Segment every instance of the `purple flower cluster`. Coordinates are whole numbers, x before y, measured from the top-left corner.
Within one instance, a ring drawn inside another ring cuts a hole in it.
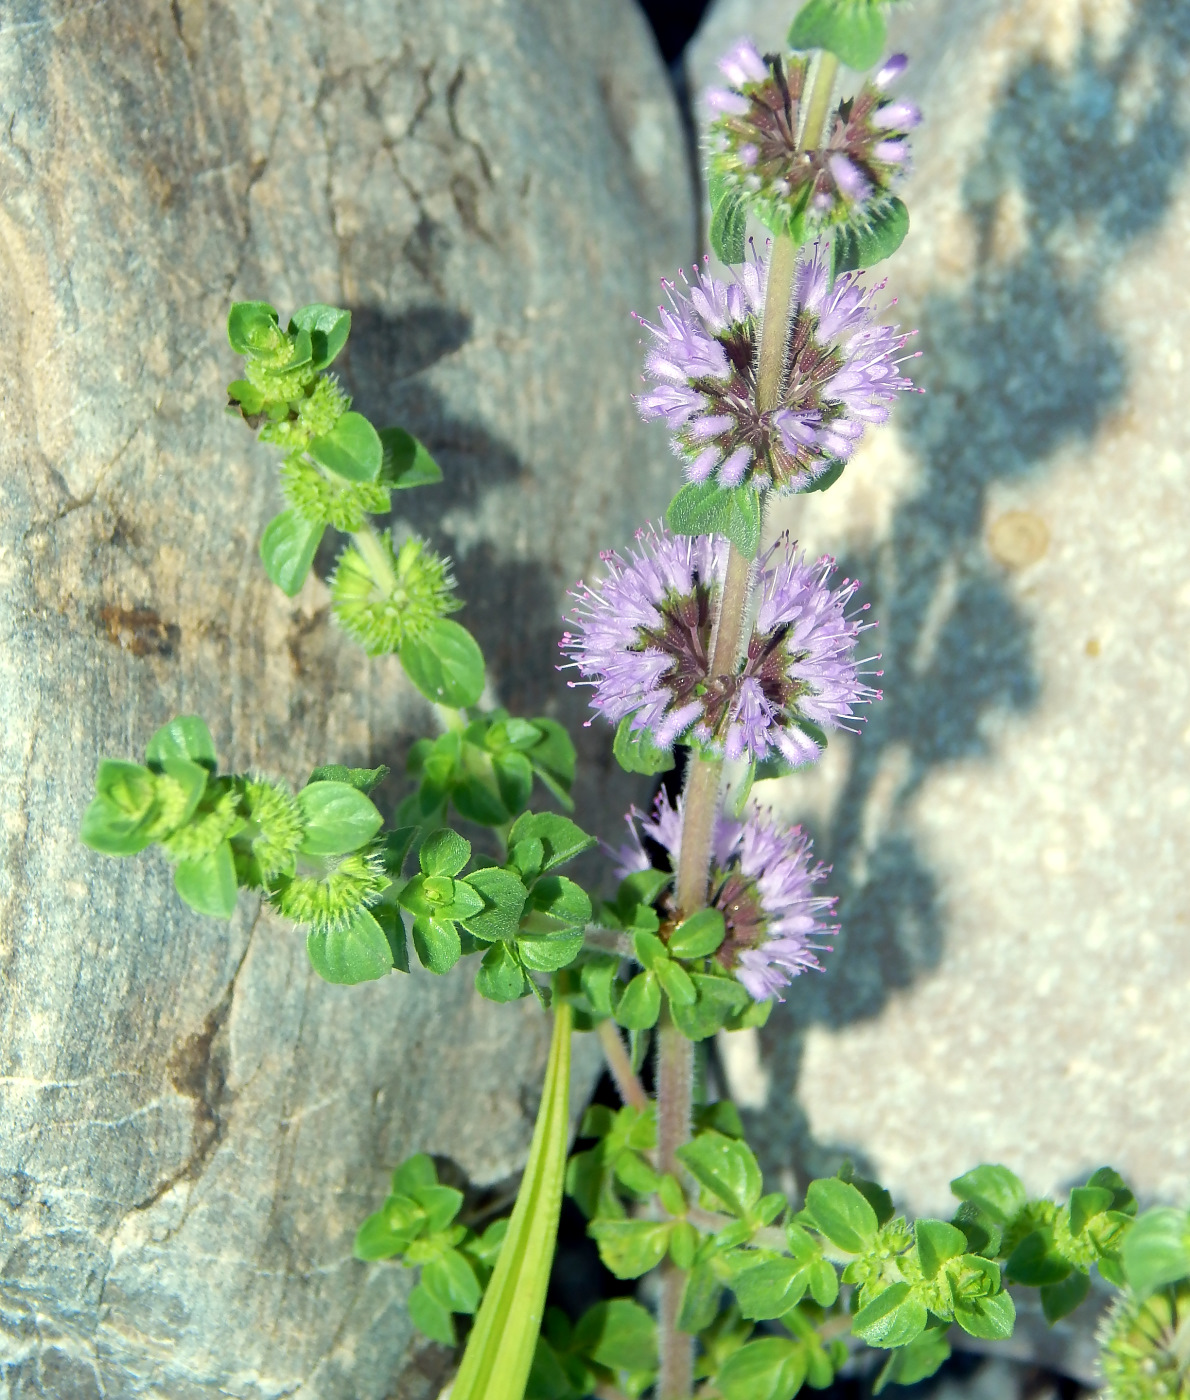
[[[799,264],[778,403],[762,413],[756,403],[756,366],[769,257],[752,253],[729,284],[695,268],[692,281],[682,275],[683,291],[674,283],[664,283],[670,306],[659,308],[658,324],[639,320],[654,342],[646,357],[646,372],[655,385],[636,401],[644,419],[663,419],[673,434],[673,446],[691,482],[715,481],[728,489],[749,481],[759,489],[802,490],[835,463],[849,459],[868,425],[886,422],[897,393],[913,387],[899,372],[897,354],[908,338],[895,328],[875,322],[874,290],[863,285],[861,273],[846,273],[831,282],[828,249],[818,245]]]
[[[895,55],[828,119],[822,143],[812,150],[798,150],[809,66],[806,55],[761,55],[747,40],[739,42],[719,64],[729,86],[710,90],[706,100],[715,117],[710,132],[710,177],[724,190],[738,189],[758,216],[773,231],[784,229],[792,219],[804,219],[807,233],[839,225],[865,226],[888,200],[891,185],[907,169],[909,158],[908,134],[920,123],[920,112],[911,101],[889,97],[888,90],[907,68],[905,55]]]
[[[829,871],[820,863],[812,867],[812,842],[799,826],[785,826],[753,810],[742,822],[720,816],[714,832],[709,905],[723,913],[727,935],[714,957],[738,979],[755,1001],[782,1000],[781,991],[805,969],[821,969],[816,953],[830,948],[817,940],[837,933],[837,925],[822,922],[820,917],[833,915],[836,898],[812,893]],[[615,856],[619,877],[650,866],[641,842],[642,833],[665,848],[675,871],[679,860],[682,819],[681,801],[675,808],[662,792],[650,818],[633,808],[627,818],[631,840]]]
[[[632,715],[632,730],[648,729],[655,743],[666,748],[704,712],[701,694],[709,670],[711,629],[727,563],[728,542],[712,537],[675,536],[650,529],[637,532],[638,551],[629,550],[626,558],[610,550],[600,555],[608,572],[595,588],[580,583],[572,595],[578,604],[569,620],[578,632],[564,634],[560,644],[584,680],[593,687],[592,707],[614,725]]]
[[[858,637],[868,626],[846,610],[860,585],[849,578],[831,588],[834,560],[825,556],[810,566],[786,538],[778,542],[760,562],[757,617],[743,657],[732,675],[710,675],[711,637],[715,608],[726,564],[727,542],[711,536],[687,537],[652,531],[638,535],[640,553],[604,555],[608,575],[594,586],[581,585],[574,595],[578,603],[561,644],[585,683],[593,687],[592,707],[615,725],[629,715],[633,731],[648,730],[654,744],[666,749],[682,734],[727,757],[764,759],[776,750],[794,767],[814,760],[821,750],[804,725],[828,729],[846,728],[855,717],[854,707],[880,697],[864,680],[855,654]]]

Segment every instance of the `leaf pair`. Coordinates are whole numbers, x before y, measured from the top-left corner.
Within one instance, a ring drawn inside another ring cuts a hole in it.
[[[502,826],[514,820],[528,806],[535,776],[568,811],[573,805],[568,794],[574,778],[575,750],[566,730],[555,721],[543,718],[528,721],[510,717],[506,711],[498,710],[470,721],[463,730],[452,730],[435,740],[421,739],[410,748],[406,771],[419,779],[418,789],[404,800],[398,813],[398,821],[427,825],[446,821],[449,806],[453,806],[460,816],[481,825]]]

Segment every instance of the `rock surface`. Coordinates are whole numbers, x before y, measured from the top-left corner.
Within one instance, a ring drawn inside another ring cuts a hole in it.
[[[663,443],[639,426],[628,397],[640,370],[630,308],[650,305],[656,280],[692,255],[693,210],[681,130],[650,35],[631,1],[444,0],[429,11],[415,0],[261,6],[248,0],[140,0],[88,6],[17,0],[0,31],[0,301],[8,346],[0,371],[0,922],[0,1391],[12,1396],[419,1398],[438,1393],[450,1354],[414,1339],[403,1311],[410,1275],[350,1259],[354,1227],[377,1204],[394,1161],[418,1149],[442,1154],[479,1187],[512,1178],[527,1150],[548,1029],[532,1004],[501,1008],[476,999],[466,969],[339,990],[318,982],[300,940],[244,899],[230,925],[192,915],[177,900],[163,859],[101,860],[75,838],[99,755],[138,755],[155,727],[177,711],[205,713],[227,767],[259,767],[300,782],[315,761],[394,762],[431,717],[390,660],[370,662],[328,626],[325,585],[314,577],[292,605],[267,583],[254,550],[277,499],[274,455],[222,411],[222,388],[235,372],[222,330],[229,299],[325,300],[352,307],[356,326],[344,376],[362,411],[418,432],[444,465],[446,485],[411,502],[409,519],[450,548],[499,696],[523,712],[581,713],[553,671],[564,587],[666,500],[673,470]],[[585,795],[606,831],[637,789],[612,775],[609,754],[593,764]],[[575,1073],[587,1085],[596,1059],[586,1045]]]
[[[897,15],[891,42],[913,58],[903,86],[924,108],[906,200],[914,223],[901,253],[886,266],[902,324],[921,327],[914,376],[927,393],[899,406],[894,428],[873,436],[836,487],[781,514],[812,551],[836,553],[843,571],[862,578],[880,629],[885,695],[859,740],[834,743],[817,773],[767,790],[771,800],[812,827],[840,898],[843,932],[824,976],[804,979],[758,1040],[725,1045],[729,1077],[747,1102],[775,1181],[831,1169],[845,1152],[866,1163],[908,1208],[932,1214],[950,1209],[948,1180],[982,1160],[1010,1163],[1036,1192],[1063,1188],[1106,1161],[1124,1171],[1145,1199],[1181,1200],[1190,1184],[1190,1128],[1180,1106],[1190,1071],[1190,897],[1185,858],[1190,807],[1190,425],[1185,414],[1190,214],[1190,10],[1169,0],[922,0]],[[788,3],[719,0],[693,48],[691,90],[704,91],[719,53],[741,32],[774,46],[790,20]]]

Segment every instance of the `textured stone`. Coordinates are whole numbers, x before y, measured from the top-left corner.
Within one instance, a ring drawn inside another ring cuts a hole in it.
[[[164,859],[104,860],[80,848],[76,834],[98,756],[138,754],[155,727],[177,711],[205,713],[225,764],[303,779],[315,761],[396,762],[431,717],[392,659],[369,661],[330,627],[321,577],[290,604],[264,579],[255,544],[277,501],[275,456],[222,411],[222,389],[236,369],[222,332],[229,299],[266,296],[284,310],[315,299],[351,306],[356,328],[343,376],[363,412],[417,431],[442,461],[447,485],[399,500],[404,516],[452,551],[497,694],[523,712],[582,713],[553,671],[564,586],[665,501],[672,470],[664,445],[638,425],[629,398],[639,357],[629,313],[691,251],[693,214],[681,128],[647,29],[630,1],[460,0],[268,5],[196,0],[76,4],[16,0],[0,20],[0,301],[7,348],[0,370],[0,915],[0,1394],[30,1396],[420,1397],[438,1392],[449,1354],[414,1340],[403,1310],[411,1275],[350,1259],[351,1236],[400,1156],[421,1149],[444,1155],[477,1188],[508,1181],[524,1161],[548,1030],[534,1004],[496,1007],[475,998],[466,968],[441,981],[421,973],[351,990],[325,986],[308,969],[301,940],[245,899],[230,925],[192,915],[176,899]],[[606,750],[588,764],[584,811],[606,830],[638,788],[614,776]],[[578,1081],[590,1083],[591,1046],[578,1054]]]
[[[1190,811],[1190,543],[1190,480],[1184,349],[1190,330],[1186,250],[1190,224],[1190,10],[1172,0],[926,0],[898,9],[891,41],[913,58],[903,85],[925,111],[906,194],[914,226],[888,271],[901,323],[921,327],[914,376],[927,393],[899,407],[894,428],[875,434],[836,487],[777,518],[862,580],[880,626],[885,696],[859,740],[834,742],[818,772],[767,790],[781,810],[805,818],[833,872],[844,931],[822,977],[804,978],[757,1041],[728,1043],[724,1053],[774,1177],[804,1179],[850,1153],[877,1174],[907,1207],[930,1214],[949,1209],[948,1179],[981,1161],[1006,1161],[1038,1192],[1064,1188],[1107,1160],[1126,1173],[1146,1199],[1181,1199],[1190,1183],[1190,1129],[1180,1106],[1190,1069],[1185,1007],[1190,986],[1185,832]],[[787,3],[719,0],[692,51],[692,90],[705,90],[716,56],[742,31],[773,46],[789,21]]]

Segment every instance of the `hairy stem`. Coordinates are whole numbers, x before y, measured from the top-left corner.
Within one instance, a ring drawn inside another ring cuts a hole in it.
[[[697,757],[692,752],[683,799],[683,820],[675,896],[680,916],[688,917],[707,904],[714,827],[720,804],[722,760]],[[771,254],[757,365],[756,407],[763,413],[778,405],[783,387],[790,312],[797,269],[798,247],[788,232],[775,238]],[[660,1170],[683,1177],[675,1152],[690,1136],[694,1046],[675,1028],[665,1007],[658,1034],[658,1138]],[[659,1332],[661,1364],[658,1400],[689,1400],[693,1387],[693,1341],[676,1328],[686,1275],[668,1262],[662,1269]],[[739,658],[752,589],[752,564],[732,544],[716,625],[710,677],[732,675]],[[833,55],[821,54],[799,143],[801,151],[819,144],[839,64]]]
[[[632,1066],[631,1060],[616,1024],[610,1020],[602,1020],[598,1026],[598,1034],[608,1068],[623,1103],[642,1111],[649,1107],[650,1099]]]
[[[839,66],[839,60],[833,53],[821,51],[806,111],[806,116],[798,146],[799,152],[817,147],[820,143]]]
[[[677,1156],[677,1150],[690,1138],[694,1058],[694,1045],[674,1026],[666,1005],[663,1009],[658,1032],[657,1096],[658,1100],[658,1167],[660,1171],[673,1173],[680,1181],[687,1175]],[[657,1391],[658,1400],[689,1400],[693,1386],[694,1338],[677,1328],[686,1277],[685,1273],[668,1260],[661,1268],[661,1294],[659,1314],[660,1372]]]

